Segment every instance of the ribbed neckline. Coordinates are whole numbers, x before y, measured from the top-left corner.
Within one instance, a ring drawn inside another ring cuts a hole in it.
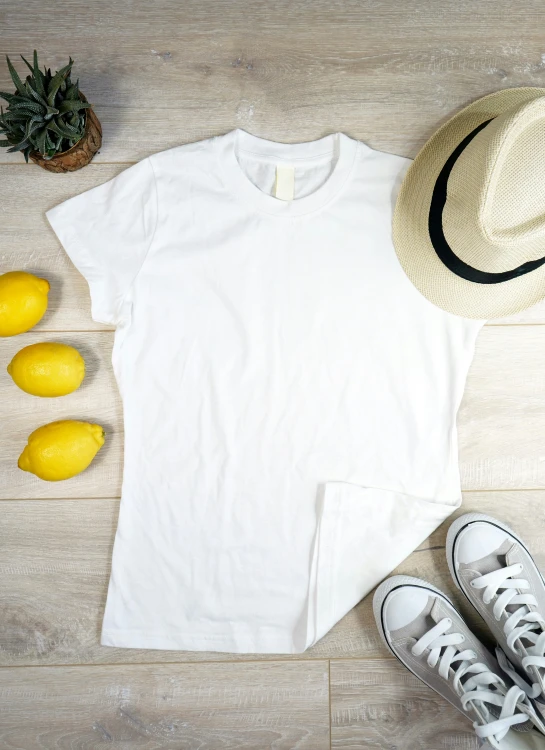
[[[359,146],[358,142],[341,133],[335,133],[315,141],[302,143],[290,144],[279,143],[254,136],[240,129],[236,129],[218,139],[218,156],[227,187],[239,200],[252,205],[260,212],[281,217],[290,217],[299,216],[316,211],[323,207],[342,191],[349,179]],[[306,196],[289,201],[282,200],[264,192],[252,182],[242,169],[237,157],[240,152],[255,155],[258,160],[287,164],[295,164],[336,157],[335,165],[327,180],[316,190]]]

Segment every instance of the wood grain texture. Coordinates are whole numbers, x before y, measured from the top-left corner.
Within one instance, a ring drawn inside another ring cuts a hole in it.
[[[44,63],[60,68],[72,54],[83,91],[93,103],[104,128],[104,145],[90,166],[71,175],[52,175],[0,149],[0,272],[22,268],[46,276],[52,285],[49,311],[32,334],[0,341],[0,477],[0,676],[0,748],[27,750],[112,747],[179,750],[289,749],[326,750],[329,746],[327,658],[344,659],[332,662],[332,747],[341,749],[474,750],[478,744],[465,720],[387,656],[374,625],[369,596],[306,654],[277,661],[270,657],[102,648],[98,641],[118,509],[122,462],[121,410],[110,362],[113,333],[91,320],[87,283],[74,269],[45,219],[45,210],[108,179],[149,154],[241,127],[265,138],[296,143],[340,130],[378,149],[413,157],[437,127],[465,104],[492,91],[513,86],[545,86],[544,6],[541,0],[442,3],[382,0],[259,1],[141,0],[56,0],[54,14],[47,4],[26,0],[24,14],[15,0],[0,3],[0,89],[11,89],[3,54],[15,60],[38,47]],[[458,418],[462,483],[471,490],[505,489],[465,493],[463,511],[478,510],[497,515],[522,533],[544,569],[545,547],[541,532],[545,518],[545,326],[545,310],[544,304],[484,327]],[[69,482],[47,484],[17,470],[14,464],[29,432],[41,423],[64,416],[94,420],[107,426],[107,443],[89,470]],[[18,348],[38,340],[59,340],[79,347],[87,361],[89,375],[79,392],[60,400],[39,400],[17,391],[4,367]],[[464,605],[450,580],[443,552],[448,521],[399,567],[399,571],[423,577],[447,590],[482,637],[482,625]]]
[[[150,152],[225,131],[237,124],[272,139],[297,140],[312,139],[332,130],[343,130],[377,148],[413,156],[429,135],[452,112],[469,101],[497,89],[522,85],[545,86],[542,29],[545,11],[538,0],[513,5],[507,0],[451,3],[394,2],[383,0],[262,3],[258,0],[204,3],[189,0],[181,6],[174,0],[161,0],[152,4],[122,0],[114,4],[101,0],[88,4],[60,0],[56,14],[48,14],[33,0],[33,29],[40,29],[41,51],[50,66],[62,66],[70,52],[76,60],[75,73],[80,76],[82,89],[95,106],[104,128],[104,146],[98,158],[110,161],[138,160]],[[14,0],[2,3],[2,52],[30,54],[37,35],[29,35],[28,21],[17,12]],[[0,89],[10,85],[4,65],[0,71]]]
[[[16,167],[0,167],[0,185],[1,207],[0,240],[2,251],[0,271],[23,270],[48,278],[51,286],[48,311],[32,332],[39,333],[55,331],[100,330],[108,327],[92,322],[89,291],[85,280],[72,264],[46,219],[45,212],[57,204],[108,180],[117,175],[127,165],[102,165],[97,167],[92,164],[80,171],[64,174],[54,174],[37,167],[27,169]]]
[[[324,661],[311,663],[269,663],[261,665],[169,665],[11,669],[0,670],[0,701],[2,705],[2,718],[0,722],[0,747],[30,750],[53,750],[59,748],[94,750],[103,746],[116,750],[258,750],[329,750],[328,664]]]
[[[545,486],[545,377],[545,326],[509,326],[483,328],[478,338],[474,360],[469,372],[464,395],[458,415],[460,468],[462,487],[467,490],[517,488],[539,488]]]
[[[99,635],[106,596],[112,548],[118,511],[117,499],[96,499],[88,500],[11,501],[2,503],[0,520],[0,666],[114,663],[265,660],[275,657],[266,656],[108,648],[99,645]],[[479,511],[495,515],[523,534],[538,563],[545,571],[545,540],[541,531],[545,522],[545,491],[517,492],[466,493],[461,512]],[[281,658],[309,659],[334,658],[378,658],[386,654],[375,627],[372,611],[372,597],[368,596],[319,642],[302,655]],[[448,521],[399,567],[398,572],[418,576],[440,587],[455,601],[482,637],[487,638],[477,616],[468,608],[451,581],[447,568],[444,549]]]
[[[459,712],[411,674],[397,660],[389,658],[372,661],[332,661],[331,666],[331,745],[333,749],[344,750],[378,749],[399,750],[435,750],[441,748],[455,748],[459,750],[476,750],[479,745],[470,723]]]
[[[63,497],[114,497],[120,494],[122,471],[122,409],[111,365],[112,332],[67,333],[61,334],[33,332],[0,341],[0,362],[8,363],[18,349],[40,340],[54,340],[72,344],[81,350],[87,362],[89,373],[80,389],[69,396],[58,399],[43,399],[32,397],[16,388],[3,366],[0,370],[0,399],[4,406],[5,425],[0,434],[0,465],[3,481],[0,491],[0,499]],[[458,419],[462,486],[467,490],[545,487],[545,435],[543,431],[545,420],[545,326],[495,326],[484,328],[480,334]],[[64,417],[100,422],[107,430],[106,444],[88,470],[73,479],[56,483],[44,482],[17,469],[17,459],[31,431],[41,424]]]

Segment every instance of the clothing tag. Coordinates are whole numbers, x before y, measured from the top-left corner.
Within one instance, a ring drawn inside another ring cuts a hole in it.
[[[274,194],[277,199],[289,201],[294,199],[294,194],[295,168],[291,166],[276,165],[276,176],[274,188]]]

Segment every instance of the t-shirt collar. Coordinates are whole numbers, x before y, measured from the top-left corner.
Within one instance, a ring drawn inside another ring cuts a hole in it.
[[[316,211],[323,207],[342,191],[349,179],[358,148],[358,142],[341,133],[335,133],[315,141],[302,143],[288,144],[273,142],[250,134],[241,129],[236,129],[218,139],[218,154],[227,188],[234,193],[238,199],[264,213],[289,217],[298,216]],[[316,190],[306,196],[289,201],[279,199],[264,192],[252,182],[242,169],[237,157],[240,152],[254,154],[259,158],[281,163],[289,163],[297,166],[298,162],[330,156],[337,158],[331,173],[325,182]]]

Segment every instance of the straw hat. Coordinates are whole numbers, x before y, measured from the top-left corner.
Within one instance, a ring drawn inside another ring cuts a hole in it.
[[[396,203],[393,226],[395,248],[400,262],[409,278],[425,297],[447,311],[467,318],[486,319],[515,313],[545,298],[545,88],[517,88],[497,92],[474,102],[444,124],[424,146],[407,172]]]

